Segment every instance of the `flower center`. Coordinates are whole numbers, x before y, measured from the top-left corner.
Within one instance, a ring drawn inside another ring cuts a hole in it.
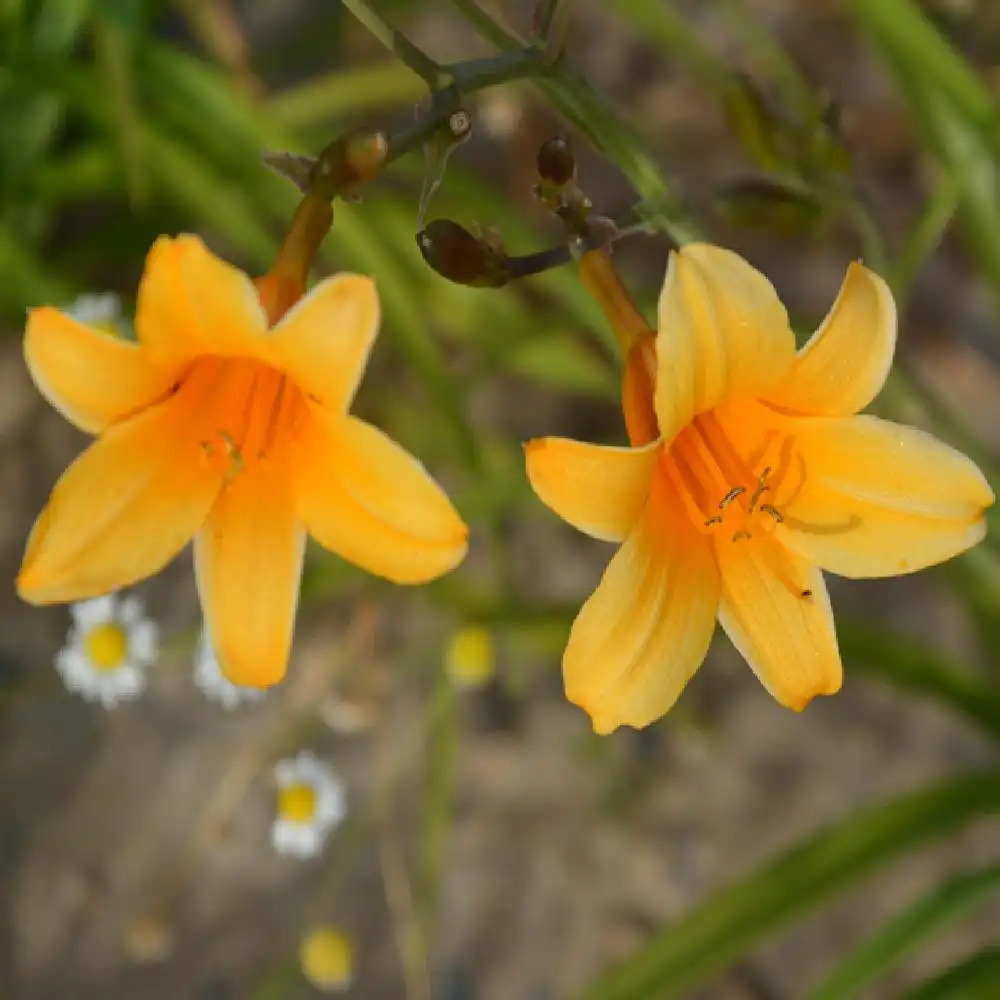
[[[292,823],[303,824],[310,822],[316,816],[317,798],[316,791],[311,785],[304,783],[296,783],[280,788],[278,796],[278,811],[280,818]]]
[[[282,373],[255,359],[205,356],[195,362],[188,376],[189,383],[196,384],[205,398],[199,441],[205,461],[222,465],[225,470],[227,482],[256,464],[263,463],[290,439],[305,413],[306,403],[301,390]]]
[[[100,672],[109,673],[121,668],[126,662],[128,650],[128,636],[124,627],[117,623],[109,622],[91,628],[84,637],[83,645],[88,658],[94,669]]]
[[[704,532],[721,533],[735,543],[749,540],[758,535],[770,535],[785,518],[776,503],[775,492],[787,474],[791,456],[788,448],[782,448],[779,466],[764,464],[767,442],[754,455],[744,459],[739,453],[716,416],[710,412],[698,415],[676,438],[670,448],[675,481],[696,525]]]

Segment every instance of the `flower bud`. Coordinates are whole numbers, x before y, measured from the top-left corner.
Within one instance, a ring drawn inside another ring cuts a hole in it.
[[[492,242],[474,235],[455,222],[445,219],[431,221],[416,237],[419,249],[425,261],[440,275],[455,283],[477,287],[503,287],[510,279],[507,258],[501,247]]]
[[[389,150],[385,133],[364,128],[358,128],[341,135],[326,147],[313,165],[309,178],[313,192],[332,198],[345,192],[349,192],[377,176]]]
[[[539,175],[544,183],[561,188],[576,178],[576,163],[569,140],[564,137],[556,136],[543,143],[539,150],[537,157],[537,167]]]

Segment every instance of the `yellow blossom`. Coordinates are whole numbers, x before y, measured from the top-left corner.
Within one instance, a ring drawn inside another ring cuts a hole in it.
[[[493,638],[489,630],[481,626],[469,625],[456,630],[450,637],[445,654],[445,669],[448,676],[456,686],[464,688],[479,688],[488,683],[494,676],[496,665],[496,653]]]
[[[285,673],[294,621],[306,532],[347,560],[399,583],[420,583],[451,570],[465,555],[467,529],[443,493],[418,462],[379,430],[347,413],[379,325],[378,299],[371,278],[345,274],[323,280],[301,299],[302,282],[287,275],[288,254],[258,284],[211,254],[196,236],[158,239],[149,255],[138,295],[135,343],[112,337],[48,306],[30,311],[25,340],[26,363],[41,393],[78,427],[99,437],[63,474],[31,532],[18,581],[20,596],[36,605],[70,601],[118,589],[158,571],[194,537],[196,576],[208,632],[225,675],[236,684],[263,687],[277,683]]]
[[[300,963],[305,978],[320,992],[344,992],[350,987],[353,976],[354,953],[351,940],[342,930],[332,925],[318,925],[310,930],[303,939],[300,949]]]
[[[922,431],[857,413],[879,393],[890,368],[896,336],[895,305],[886,283],[860,263],[851,263],[839,295],[820,328],[798,353],[786,313],[769,281],[736,254],[709,245],[689,245],[672,255],[660,299],[658,335],[617,330],[628,350],[623,385],[623,404],[632,448],[605,447],[550,437],[526,445],[527,473],[538,496],[564,519],[596,538],[623,543],[573,625],[563,662],[567,697],[590,713],[596,732],[610,732],[622,723],[642,728],[668,711],[706,655],[717,620],[774,698],[799,711],[815,696],[840,689],[842,670],[823,570],[854,579],[905,574],[948,559],[981,541],[985,533],[984,511],[995,499],[983,475],[969,459]]]

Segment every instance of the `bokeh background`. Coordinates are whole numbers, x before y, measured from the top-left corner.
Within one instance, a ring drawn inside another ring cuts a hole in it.
[[[1000,557],[991,541],[957,562],[906,579],[831,585],[847,670],[843,693],[795,715],[774,704],[723,638],[668,718],[645,731],[593,737],[584,714],[563,700],[558,661],[572,615],[597,582],[611,549],[576,534],[533,499],[524,478],[521,441],[547,433],[622,443],[613,339],[569,267],[498,290],[458,288],[426,267],[414,241],[424,161],[419,150],[394,164],[353,204],[340,204],[318,268],[375,274],[385,321],[356,409],[415,452],[449,489],[473,531],[470,556],[454,575],[423,589],[399,589],[310,551],[290,676],[262,702],[228,713],[195,690],[190,673],[199,620],[189,555],[136,590],[163,631],[164,648],[143,698],[108,712],[65,691],[51,663],[69,627],[67,610],[24,607],[11,587],[27,531],[55,479],[86,442],[38,397],[21,360],[24,308],[114,290],[130,309],[146,251],[157,234],[191,230],[252,274],[266,271],[297,198],[294,187],[260,165],[263,150],[315,153],[340,131],[361,123],[394,131],[410,124],[424,84],[333,0],[3,0],[0,18],[0,995],[15,1000],[272,1000],[316,996],[297,964],[301,935],[319,921],[344,927],[357,950],[352,996],[374,1000],[607,1000],[661,996],[738,1000],[857,997],[1000,998],[1000,776]],[[980,460],[994,484],[1000,446],[1000,188],[1000,8],[990,0],[718,0],[580,0],[571,7],[563,59],[542,89],[525,80],[472,95],[473,137],[455,153],[427,216],[498,229],[511,252],[531,253],[563,238],[532,193],[538,144],[557,132],[573,138],[583,187],[602,214],[700,234],[741,251],[773,279],[803,334],[823,317],[850,259],[862,256],[890,279],[901,305],[899,365],[876,411],[926,426]],[[278,858],[270,848],[275,761],[303,748],[328,759],[346,784],[350,815],[315,861]],[[503,37],[466,2],[379,1],[376,10],[442,63],[490,55]],[[657,231],[620,242],[614,259],[650,317],[670,241]],[[455,629],[487,628],[497,666],[487,683],[465,690],[445,667]],[[481,4],[510,33],[530,36],[533,2]]]

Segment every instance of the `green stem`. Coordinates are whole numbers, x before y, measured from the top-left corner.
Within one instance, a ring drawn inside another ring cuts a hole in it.
[[[343,6],[382,44],[401,59],[410,69],[424,80],[433,91],[448,86],[451,81],[448,71],[441,66],[400,32],[387,23],[365,0],[343,0]]]
[[[618,113],[584,76],[562,58],[557,58],[537,82],[548,99],[595,146],[616,163],[642,198],[660,210],[654,213],[657,222],[679,245],[697,237],[692,228],[677,219],[679,213],[670,194],[668,184],[650,149],[636,133],[621,121]],[[472,0],[450,0],[454,5],[487,41],[503,51],[514,51],[524,46],[523,41],[496,22]]]
[[[469,60],[441,68],[450,81],[447,87],[433,91],[431,110],[411,126],[390,137],[386,164],[421,146],[432,136],[447,125],[448,118],[462,106],[462,99],[480,90],[521,78],[541,76],[548,71],[538,50],[531,48],[521,48],[490,58]]]

